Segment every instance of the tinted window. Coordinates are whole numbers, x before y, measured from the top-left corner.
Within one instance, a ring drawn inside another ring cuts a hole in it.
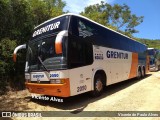
[[[79,19],[75,17],[72,17],[70,27],[70,33],[72,34],[69,34],[69,63],[71,68],[74,68],[83,66],[92,64],[93,60],[93,52],[92,45],[94,33],[93,34],[94,30],[90,25],[91,24],[86,23],[86,21],[82,19]]]
[[[45,23],[41,25],[34,29],[34,31],[31,39],[36,39],[40,37],[45,37],[43,36],[47,35],[59,32],[60,31],[69,29],[68,28],[68,26],[69,16],[65,16],[58,18]]]
[[[63,41],[63,49],[62,54],[56,54],[55,49],[55,40],[56,36],[51,36],[46,38],[35,40],[30,41],[28,45],[27,56],[27,60],[29,64],[30,71],[43,71],[44,69],[43,65],[42,64],[46,65],[45,66],[48,70],[61,69],[66,69],[66,48],[65,43],[66,45],[66,41],[65,39],[61,40]]]
[[[90,21],[86,20],[82,18],[78,18],[77,16],[77,22],[73,21],[72,32],[75,35],[82,38],[86,40],[90,40],[93,44],[106,47],[122,50],[134,52],[142,52],[146,51],[146,47],[143,45],[131,39],[117,33],[113,31],[98,25]]]

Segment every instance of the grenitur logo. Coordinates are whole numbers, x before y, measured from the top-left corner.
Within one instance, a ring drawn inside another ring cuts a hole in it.
[[[49,31],[52,30],[59,28],[60,22],[59,20],[58,22],[50,24],[37,30],[33,33],[32,37],[34,37],[41,34]]]
[[[110,51],[109,49],[106,53],[107,58],[111,58],[120,59],[128,59],[128,53],[119,52],[115,51]]]

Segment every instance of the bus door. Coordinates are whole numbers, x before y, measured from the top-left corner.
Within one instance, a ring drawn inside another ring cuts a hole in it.
[[[93,51],[92,44],[89,42],[85,40],[75,36],[69,36],[69,42],[68,49],[69,47],[68,57],[70,72],[69,70],[70,76],[71,86],[71,94],[77,94],[85,92],[91,90],[92,69],[91,65],[93,62]]]

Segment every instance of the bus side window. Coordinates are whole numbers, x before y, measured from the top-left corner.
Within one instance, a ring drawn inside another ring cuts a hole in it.
[[[83,45],[84,47],[83,52],[84,50],[84,55],[85,65],[88,65],[92,63],[93,61],[93,55],[92,42],[94,34],[96,34],[95,26],[84,20],[79,19],[78,23],[78,27],[79,33],[80,41],[83,41]]]
[[[83,47],[84,47],[79,40],[72,40],[71,43],[70,53],[71,61],[71,67],[75,67],[82,66],[84,63],[84,55],[82,54],[84,54],[83,50],[84,52]]]
[[[79,19],[78,22],[78,27],[79,37],[84,37],[82,38],[90,37],[94,35],[93,31],[95,31],[92,25],[89,25],[91,24],[86,21]]]
[[[139,52],[139,45],[138,44],[133,42],[134,46],[135,52]]]
[[[88,22],[82,19],[81,21],[81,19],[77,19],[73,17],[71,24],[71,29],[70,29],[72,34],[70,34],[69,39],[69,60],[70,58],[69,63],[71,68],[74,68],[83,66],[87,65],[92,64],[93,60],[93,56],[92,39],[92,28],[88,23]],[[75,30],[78,30],[78,34],[76,33],[77,31]]]
[[[86,65],[89,65],[93,63],[93,53],[92,44],[89,42],[85,42],[85,51],[86,59],[85,57],[86,61],[85,59]]]
[[[79,36],[78,28],[77,19],[76,17],[72,17],[71,21],[71,25],[69,29],[69,32],[74,36]]]
[[[73,37],[78,39],[75,39],[70,40],[70,62],[69,60],[70,64],[70,67],[73,68],[79,67],[92,64],[93,62],[93,53],[92,44],[88,42],[84,41],[81,39],[79,39],[76,37]]]

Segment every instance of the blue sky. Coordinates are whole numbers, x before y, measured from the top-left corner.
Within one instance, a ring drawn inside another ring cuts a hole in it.
[[[115,4],[119,4],[121,5],[126,4],[129,6],[132,13],[132,14],[136,14],[138,16],[144,16],[143,23],[142,23],[138,26],[135,28],[140,32],[133,35],[139,38],[156,39],[160,39],[160,0],[104,0],[102,1],[104,1],[112,5]],[[77,13],[77,14],[84,10],[85,7],[91,5],[98,3],[101,3],[99,2],[103,0],[65,0],[64,0],[66,3],[67,4],[65,8],[64,7],[65,12],[67,10],[73,13]]]

